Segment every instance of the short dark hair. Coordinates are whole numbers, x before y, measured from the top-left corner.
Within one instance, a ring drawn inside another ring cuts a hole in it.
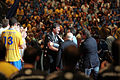
[[[1,40],[0,41],[0,61],[1,61],[5,60],[6,52],[6,48],[4,44],[3,44]]]
[[[2,23],[3,27],[7,27],[9,23],[9,19],[2,19]]]
[[[28,46],[24,51],[23,59],[25,63],[34,64],[36,60],[36,56],[37,57],[39,53],[38,49],[30,46]]]
[[[16,22],[17,24],[17,19],[13,17],[11,18],[10,19],[10,24],[9,22],[10,26],[13,26]]]
[[[91,33],[86,29],[83,29],[82,31],[84,36],[85,34],[87,37],[87,38],[91,37]]]
[[[53,27],[52,25],[51,30],[53,30],[53,28],[59,27],[61,26],[57,23],[53,23]]]
[[[80,56],[79,51],[77,47],[73,45],[69,45],[71,46],[66,47],[62,53],[62,59],[63,65],[67,66],[71,66],[75,67],[76,64],[79,59]]]
[[[112,44],[112,54],[113,56],[114,64],[119,64],[120,66],[120,39],[116,39],[118,40],[114,40]]]

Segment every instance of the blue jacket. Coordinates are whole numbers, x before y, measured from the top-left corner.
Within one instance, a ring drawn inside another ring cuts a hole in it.
[[[84,63],[83,63],[85,68],[92,68],[93,66],[93,68],[100,65],[100,63],[97,51],[97,45],[96,40],[92,37],[87,38],[82,44],[81,47],[81,52],[83,55]]]

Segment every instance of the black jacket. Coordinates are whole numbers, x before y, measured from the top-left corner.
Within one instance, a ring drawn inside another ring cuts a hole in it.
[[[57,58],[57,65],[55,66],[60,67],[62,68],[61,57],[62,50],[63,52],[64,50],[64,49],[71,45],[75,45],[77,48],[77,46],[73,41],[67,40],[66,41],[62,43],[59,49],[59,52]]]

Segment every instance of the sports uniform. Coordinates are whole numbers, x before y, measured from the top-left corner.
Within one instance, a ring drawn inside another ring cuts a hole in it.
[[[21,68],[21,59],[20,61],[21,57],[19,53],[19,45],[22,45],[23,43],[22,37],[20,32],[18,32],[12,28],[9,29],[2,32],[2,40],[5,45],[6,49],[7,49],[7,53],[5,59],[6,61],[11,63],[12,64],[20,70]]]

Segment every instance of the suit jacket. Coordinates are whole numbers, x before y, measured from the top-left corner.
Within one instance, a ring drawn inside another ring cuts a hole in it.
[[[83,63],[84,67],[87,68],[95,67],[100,65],[100,63],[97,51],[97,45],[96,40],[92,37],[87,38],[81,45],[80,48],[81,52],[83,55],[84,62]]]
[[[56,38],[55,35],[54,36],[52,32],[51,32],[46,35],[45,40],[44,47],[45,51],[48,51],[44,53],[47,53],[48,57],[49,55],[50,61],[51,62],[53,62],[55,60],[56,62],[56,56],[58,53],[58,51],[54,51],[50,49],[49,50],[48,43],[49,41],[53,42],[59,45],[62,41],[56,34]]]
[[[60,67],[62,68],[61,55],[61,54],[64,50],[66,48],[71,45],[75,45],[77,48],[77,46],[73,41],[67,40],[66,41],[62,43],[59,49],[59,52],[57,58],[57,65],[55,66]]]
[[[62,41],[56,34],[56,38],[55,35],[54,36],[52,32],[51,32],[47,34],[45,38],[45,45],[44,43],[46,50],[47,48],[48,53],[52,55],[53,54],[58,53],[55,51],[53,51],[48,48],[48,46],[47,46],[49,41],[53,42],[59,45]]]

